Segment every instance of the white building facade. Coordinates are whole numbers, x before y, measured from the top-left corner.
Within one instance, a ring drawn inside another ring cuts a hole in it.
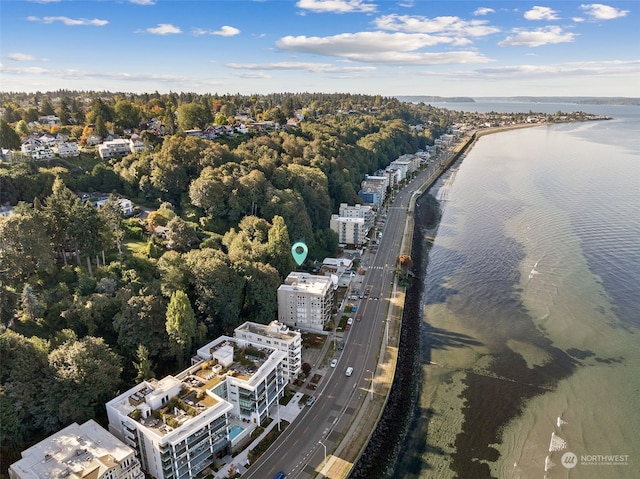
[[[9,477],[13,479],[56,479],[60,478],[79,479],[89,478],[94,479],[145,479],[134,450],[112,435],[92,419],[81,425],[74,423],[32,446],[21,453],[22,458],[9,467]]]
[[[110,401],[106,405],[110,432],[135,450],[143,469],[149,476],[159,479],[192,479],[215,462],[231,452],[238,428],[245,437],[265,419],[283,394],[287,381],[283,374],[284,352],[223,336],[198,350],[198,355],[192,359],[193,365],[175,376],[168,376],[160,380],[144,381]]]
[[[334,300],[334,281],[330,277],[314,275],[300,272],[291,272],[278,289],[277,295],[278,299],[278,317],[280,322],[295,328],[319,332],[324,331],[324,327],[330,319]]]
[[[338,234],[338,243],[343,246],[349,245],[360,246],[366,241],[368,230],[366,226],[364,218],[355,218],[343,217],[336,215],[332,215],[330,221],[330,228]]]
[[[291,382],[296,378],[301,369],[301,363],[302,339],[300,331],[291,329],[286,325],[273,320],[267,325],[251,322],[245,322],[234,330],[234,337],[241,340],[256,344],[264,344],[282,351],[286,354],[283,364],[283,375]]]

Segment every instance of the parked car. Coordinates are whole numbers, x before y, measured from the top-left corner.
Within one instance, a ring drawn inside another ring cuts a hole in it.
[[[338,344],[338,350],[343,350],[345,345],[345,342],[344,341],[340,341]]]
[[[337,359],[333,359],[330,364],[331,369],[332,368],[335,368],[337,364],[338,360]]]

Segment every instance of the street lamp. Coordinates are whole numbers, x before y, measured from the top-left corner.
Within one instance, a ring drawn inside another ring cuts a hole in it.
[[[365,371],[371,373],[371,377],[370,392],[370,400],[373,400],[373,386],[374,372],[371,370],[367,370]]]
[[[324,463],[326,466],[327,456],[327,449],[325,444],[321,441],[319,441],[319,444],[323,446],[324,450]]]

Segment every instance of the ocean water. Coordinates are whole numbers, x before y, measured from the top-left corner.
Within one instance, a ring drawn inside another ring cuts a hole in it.
[[[461,105],[475,111],[585,111],[614,116],[614,120],[538,127],[485,136],[429,192],[438,199],[444,214],[436,232],[424,231],[425,237],[435,235],[424,274],[422,346],[422,389],[414,421],[394,478],[468,477],[529,478],[533,477],[624,478],[640,477],[640,292],[640,108],[572,105],[511,104]]]

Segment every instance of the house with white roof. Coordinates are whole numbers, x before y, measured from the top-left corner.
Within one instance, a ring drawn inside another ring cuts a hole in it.
[[[132,152],[131,149],[130,141],[126,139],[115,139],[102,142],[98,147],[98,152],[102,160],[113,158],[118,156],[122,156],[130,154]]]
[[[75,157],[79,156],[78,146],[76,142],[64,142],[53,147],[53,151],[61,157],[65,158],[66,157]]]

